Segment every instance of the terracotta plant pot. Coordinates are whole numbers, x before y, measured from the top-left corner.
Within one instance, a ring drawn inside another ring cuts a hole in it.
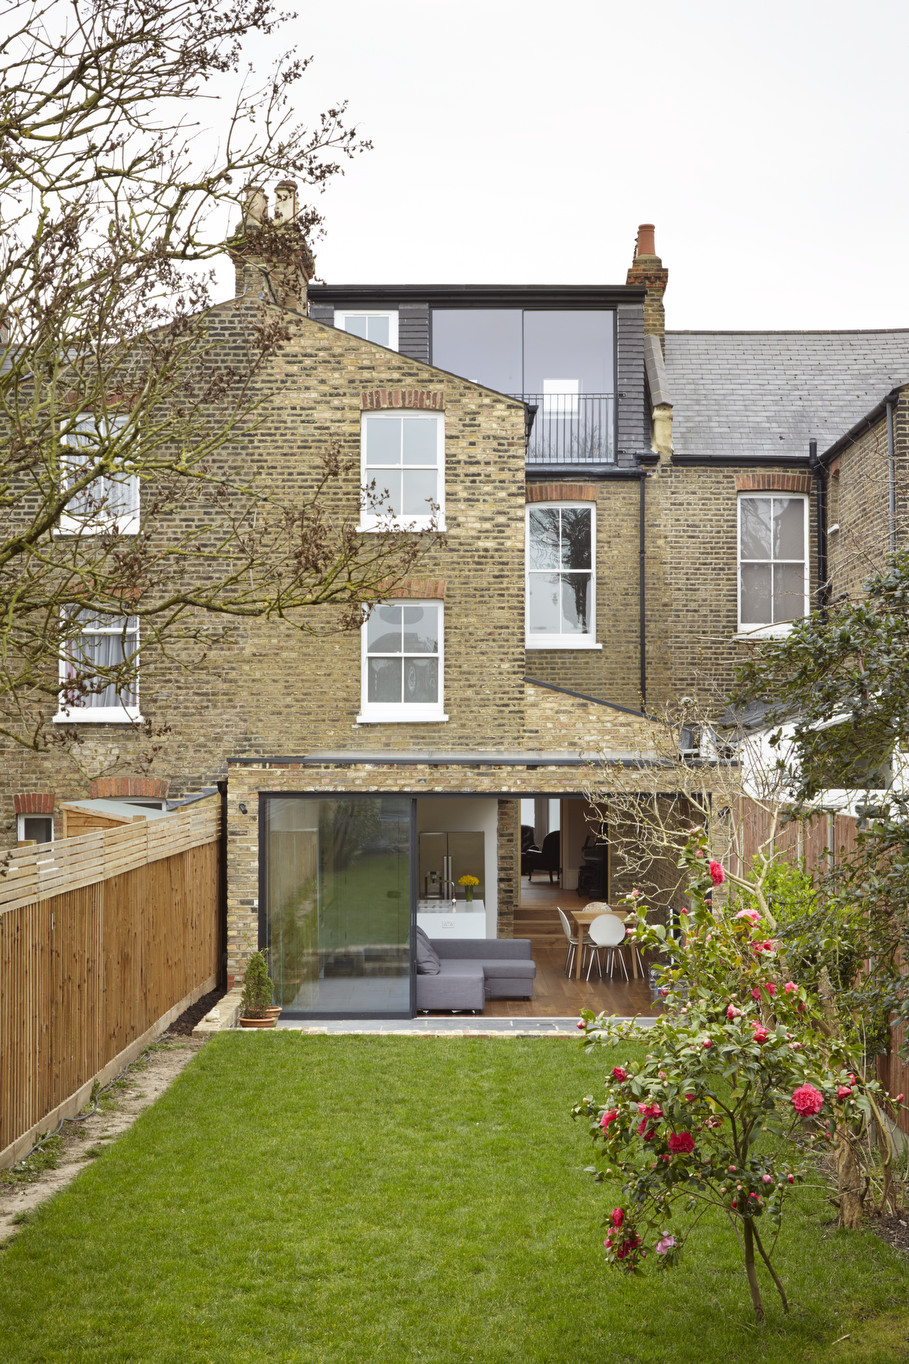
[[[266,1010],[266,1016],[270,1018],[278,1018],[282,1010],[282,1006],[269,1006]]]
[[[244,1028],[275,1028],[277,1020],[276,1016],[267,1017],[263,1018],[247,1018],[241,1017],[239,1020],[240,1026]]]

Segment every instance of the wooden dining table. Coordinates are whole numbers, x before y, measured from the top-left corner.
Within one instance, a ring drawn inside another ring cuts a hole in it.
[[[569,908],[569,913],[574,920],[578,930],[578,949],[576,953],[576,965],[575,978],[580,980],[583,966],[583,942],[587,927],[597,918],[604,914],[610,914],[620,919],[623,923],[636,922],[636,915],[632,914],[627,916],[617,915],[606,902],[593,902],[581,909]],[[638,966],[638,954],[632,950],[631,954],[633,975],[637,979],[639,975]]]

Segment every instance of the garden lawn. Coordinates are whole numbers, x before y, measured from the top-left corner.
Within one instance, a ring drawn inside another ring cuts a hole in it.
[[[598,1092],[603,1071],[630,1053],[583,1052],[569,1039],[318,1037],[282,1032],[218,1035],[124,1137],[39,1212],[0,1254],[0,1358],[7,1364],[29,1361],[255,1364],[343,1364],[598,1364],[839,1359],[892,1361],[904,1357],[909,1264],[876,1237],[832,1232],[830,1206],[821,1192],[798,1190],[783,1232],[778,1264],[793,1305],[785,1318],[766,1283],[767,1327],[756,1329],[735,1235],[720,1214],[706,1223],[676,1272],[635,1279],[602,1266],[602,1217],[619,1199],[618,1190],[595,1186],[583,1169],[592,1160],[589,1137],[568,1111],[585,1093]]]

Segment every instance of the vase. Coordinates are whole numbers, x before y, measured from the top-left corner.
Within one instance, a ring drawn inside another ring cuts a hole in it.
[[[465,898],[467,902],[471,902],[473,899],[473,887],[469,885],[465,887]]]

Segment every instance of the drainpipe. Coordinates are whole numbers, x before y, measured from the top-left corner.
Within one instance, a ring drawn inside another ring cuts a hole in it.
[[[646,611],[645,588],[645,537],[646,475],[642,474],[639,481],[640,488],[639,497],[639,650],[640,672],[639,681],[642,713],[646,713],[646,692],[647,686],[646,663]]]
[[[893,412],[897,399],[889,395],[886,401],[887,438],[888,452],[888,501],[889,523],[889,551],[891,556],[896,552],[896,485],[894,423]]]
[[[228,876],[227,871],[228,781],[223,779],[217,781],[217,788],[220,796],[221,812],[221,830],[219,844],[219,874],[217,939],[218,989],[227,989],[227,892]]]
[[[827,532],[827,491],[829,472],[819,459],[817,453],[817,441],[813,439],[809,441],[809,467],[816,477],[817,539],[817,572],[818,582],[817,595],[819,608],[823,617],[829,602],[830,586],[828,575]]]

